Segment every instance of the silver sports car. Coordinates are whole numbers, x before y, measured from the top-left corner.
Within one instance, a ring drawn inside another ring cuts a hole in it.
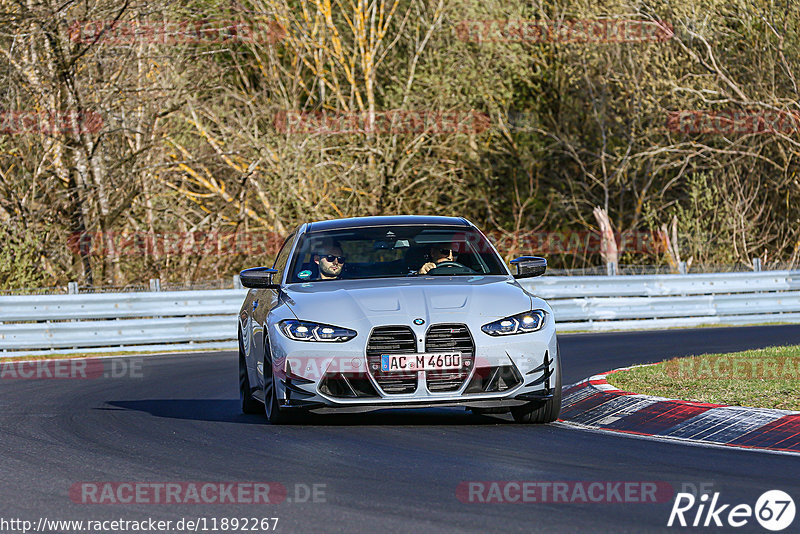
[[[544,274],[546,260],[528,256],[512,260],[517,272],[512,274],[490,242],[473,224],[462,218],[427,216],[392,216],[333,220],[300,225],[285,241],[272,268],[260,267],[241,271],[241,283],[250,289],[240,311],[238,332],[241,405],[244,413],[264,412],[271,423],[285,423],[301,412],[360,412],[380,409],[461,406],[478,413],[510,413],[517,422],[546,423],[558,418],[561,399],[561,365],[552,311],[546,302],[523,289],[516,279]]]

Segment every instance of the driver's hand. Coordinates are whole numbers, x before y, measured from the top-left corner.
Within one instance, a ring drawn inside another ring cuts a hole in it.
[[[423,265],[419,270],[419,274],[426,274],[431,270],[436,268],[437,266],[436,264],[432,262],[428,262]]]

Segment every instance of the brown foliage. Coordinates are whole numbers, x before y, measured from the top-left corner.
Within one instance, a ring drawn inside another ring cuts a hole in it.
[[[681,257],[700,263],[748,263],[756,255],[768,265],[800,261],[800,181],[797,177],[798,127],[769,128],[770,117],[797,115],[798,12],[761,2],[749,8],[708,1],[642,3],[548,2],[526,6],[491,1],[393,0],[351,3],[326,0],[252,0],[231,6],[95,0],[74,4],[49,1],[0,0],[0,114],[0,224],[0,247],[36,253],[0,255],[10,267],[0,286],[55,285],[79,278],[85,284],[123,284],[157,277],[177,281],[226,277],[242,268],[271,261],[272,247],[235,247],[231,253],[210,253],[193,245],[232,235],[245,240],[260,234],[270,243],[302,221],[376,214],[423,213],[466,216],[498,237],[507,256],[525,252],[523,236],[550,231],[570,232],[623,233],[657,231],[671,221],[668,252],[638,251],[618,242],[621,263],[667,263]],[[562,38],[569,21],[586,21],[585,28],[651,23],[675,32],[650,39],[586,42],[597,36]],[[120,250],[124,235],[185,236],[193,243],[176,252],[156,247]],[[551,265],[574,267],[601,263],[602,251],[569,249],[551,258]],[[760,128],[720,128],[711,116],[737,111],[755,114]]]

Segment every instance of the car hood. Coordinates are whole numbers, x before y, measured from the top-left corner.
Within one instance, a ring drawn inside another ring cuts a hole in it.
[[[532,309],[532,297],[513,278],[506,276],[454,276],[450,277],[433,277],[324,281],[310,283],[292,284],[286,286],[286,303],[298,319],[344,326],[356,322],[408,324],[419,317],[429,323],[471,317],[500,318]]]

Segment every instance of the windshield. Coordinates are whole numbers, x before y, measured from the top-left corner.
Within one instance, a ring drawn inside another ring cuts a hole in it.
[[[313,232],[303,235],[293,259],[288,278],[289,283],[329,280],[416,276],[493,275],[508,275],[501,260],[483,235],[474,229],[462,227],[402,226],[388,227],[384,226]]]

